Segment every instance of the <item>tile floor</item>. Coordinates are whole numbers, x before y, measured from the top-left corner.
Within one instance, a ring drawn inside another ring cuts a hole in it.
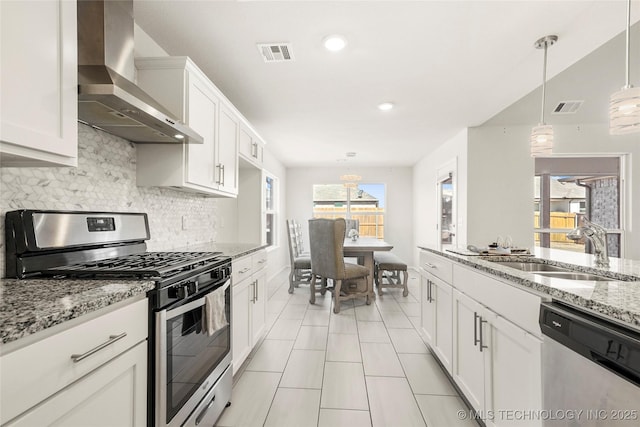
[[[338,427],[393,427],[416,426],[441,427],[474,427],[475,423],[458,419],[457,412],[467,408],[415,330],[420,321],[419,277],[413,272],[409,280],[410,295],[404,298],[400,289],[388,289],[368,307],[363,300],[353,300],[341,305],[341,313],[334,315],[329,293],[317,297],[316,305],[310,305],[308,286],[302,285],[290,296],[286,279],[278,281],[271,291],[268,307],[268,331],[263,341],[257,346],[234,378],[232,404],[219,419],[217,426]]]

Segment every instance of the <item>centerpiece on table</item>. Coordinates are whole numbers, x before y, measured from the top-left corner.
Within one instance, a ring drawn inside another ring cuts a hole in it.
[[[356,241],[358,239],[359,235],[358,231],[354,229],[350,229],[348,233],[348,237],[350,237],[352,241]]]

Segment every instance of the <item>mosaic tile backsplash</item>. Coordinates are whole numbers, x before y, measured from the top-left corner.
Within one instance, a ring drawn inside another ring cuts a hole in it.
[[[126,140],[79,123],[78,167],[74,168],[66,167],[20,168],[5,167],[0,169],[0,218],[0,273],[5,276],[4,218],[6,211],[21,209],[85,210],[131,212],[147,212],[149,218],[151,238],[147,243],[149,251],[168,250],[188,245],[216,241],[216,224],[218,217],[218,199],[170,189],[136,186],[136,152],[135,145]],[[183,231],[183,215],[186,219],[187,229]]]

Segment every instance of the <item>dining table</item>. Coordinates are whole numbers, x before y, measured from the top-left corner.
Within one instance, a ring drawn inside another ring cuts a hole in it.
[[[369,237],[361,237],[354,240],[351,238],[345,238],[343,249],[343,253],[345,257],[354,257],[358,258],[358,263],[366,267],[369,271],[369,275],[367,279],[368,288],[372,293],[375,299],[375,292],[373,292],[374,268],[374,258],[373,256],[375,251],[390,251],[394,246],[380,239]]]

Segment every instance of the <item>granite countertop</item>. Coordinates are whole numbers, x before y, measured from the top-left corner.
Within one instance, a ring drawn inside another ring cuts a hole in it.
[[[144,294],[155,287],[154,282],[149,280],[82,280],[60,279],[1,279],[0,284],[0,332],[3,344],[22,338],[48,328],[138,295]]]
[[[3,344],[11,342],[132,297],[143,294],[155,288],[154,280],[98,280],[52,279],[1,279],[0,284],[0,333]],[[220,243],[212,242],[175,249],[173,251],[222,252],[233,259],[248,255],[267,246],[253,243]]]
[[[507,280],[515,285],[542,295],[585,309],[626,324],[640,331],[640,261],[610,258],[610,269],[595,268],[593,255],[543,248],[536,248],[533,255],[525,258],[534,259],[538,262],[572,268],[576,270],[607,277],[611,277],[611,281],[594,281],[572,280],[546,277],[500,265],[492,261],[522,261],[523,256],[468,256],[434,249],[428,246],[417,246],[421,248],[460,263]]]
[[[269,245],[263,245],[255,243],[230,243],[211,242],[207,243],[201,243],[179,248],[174,250],[178,252],[221,252],[225,255],[235,259],[258,251],[267,247]]]

